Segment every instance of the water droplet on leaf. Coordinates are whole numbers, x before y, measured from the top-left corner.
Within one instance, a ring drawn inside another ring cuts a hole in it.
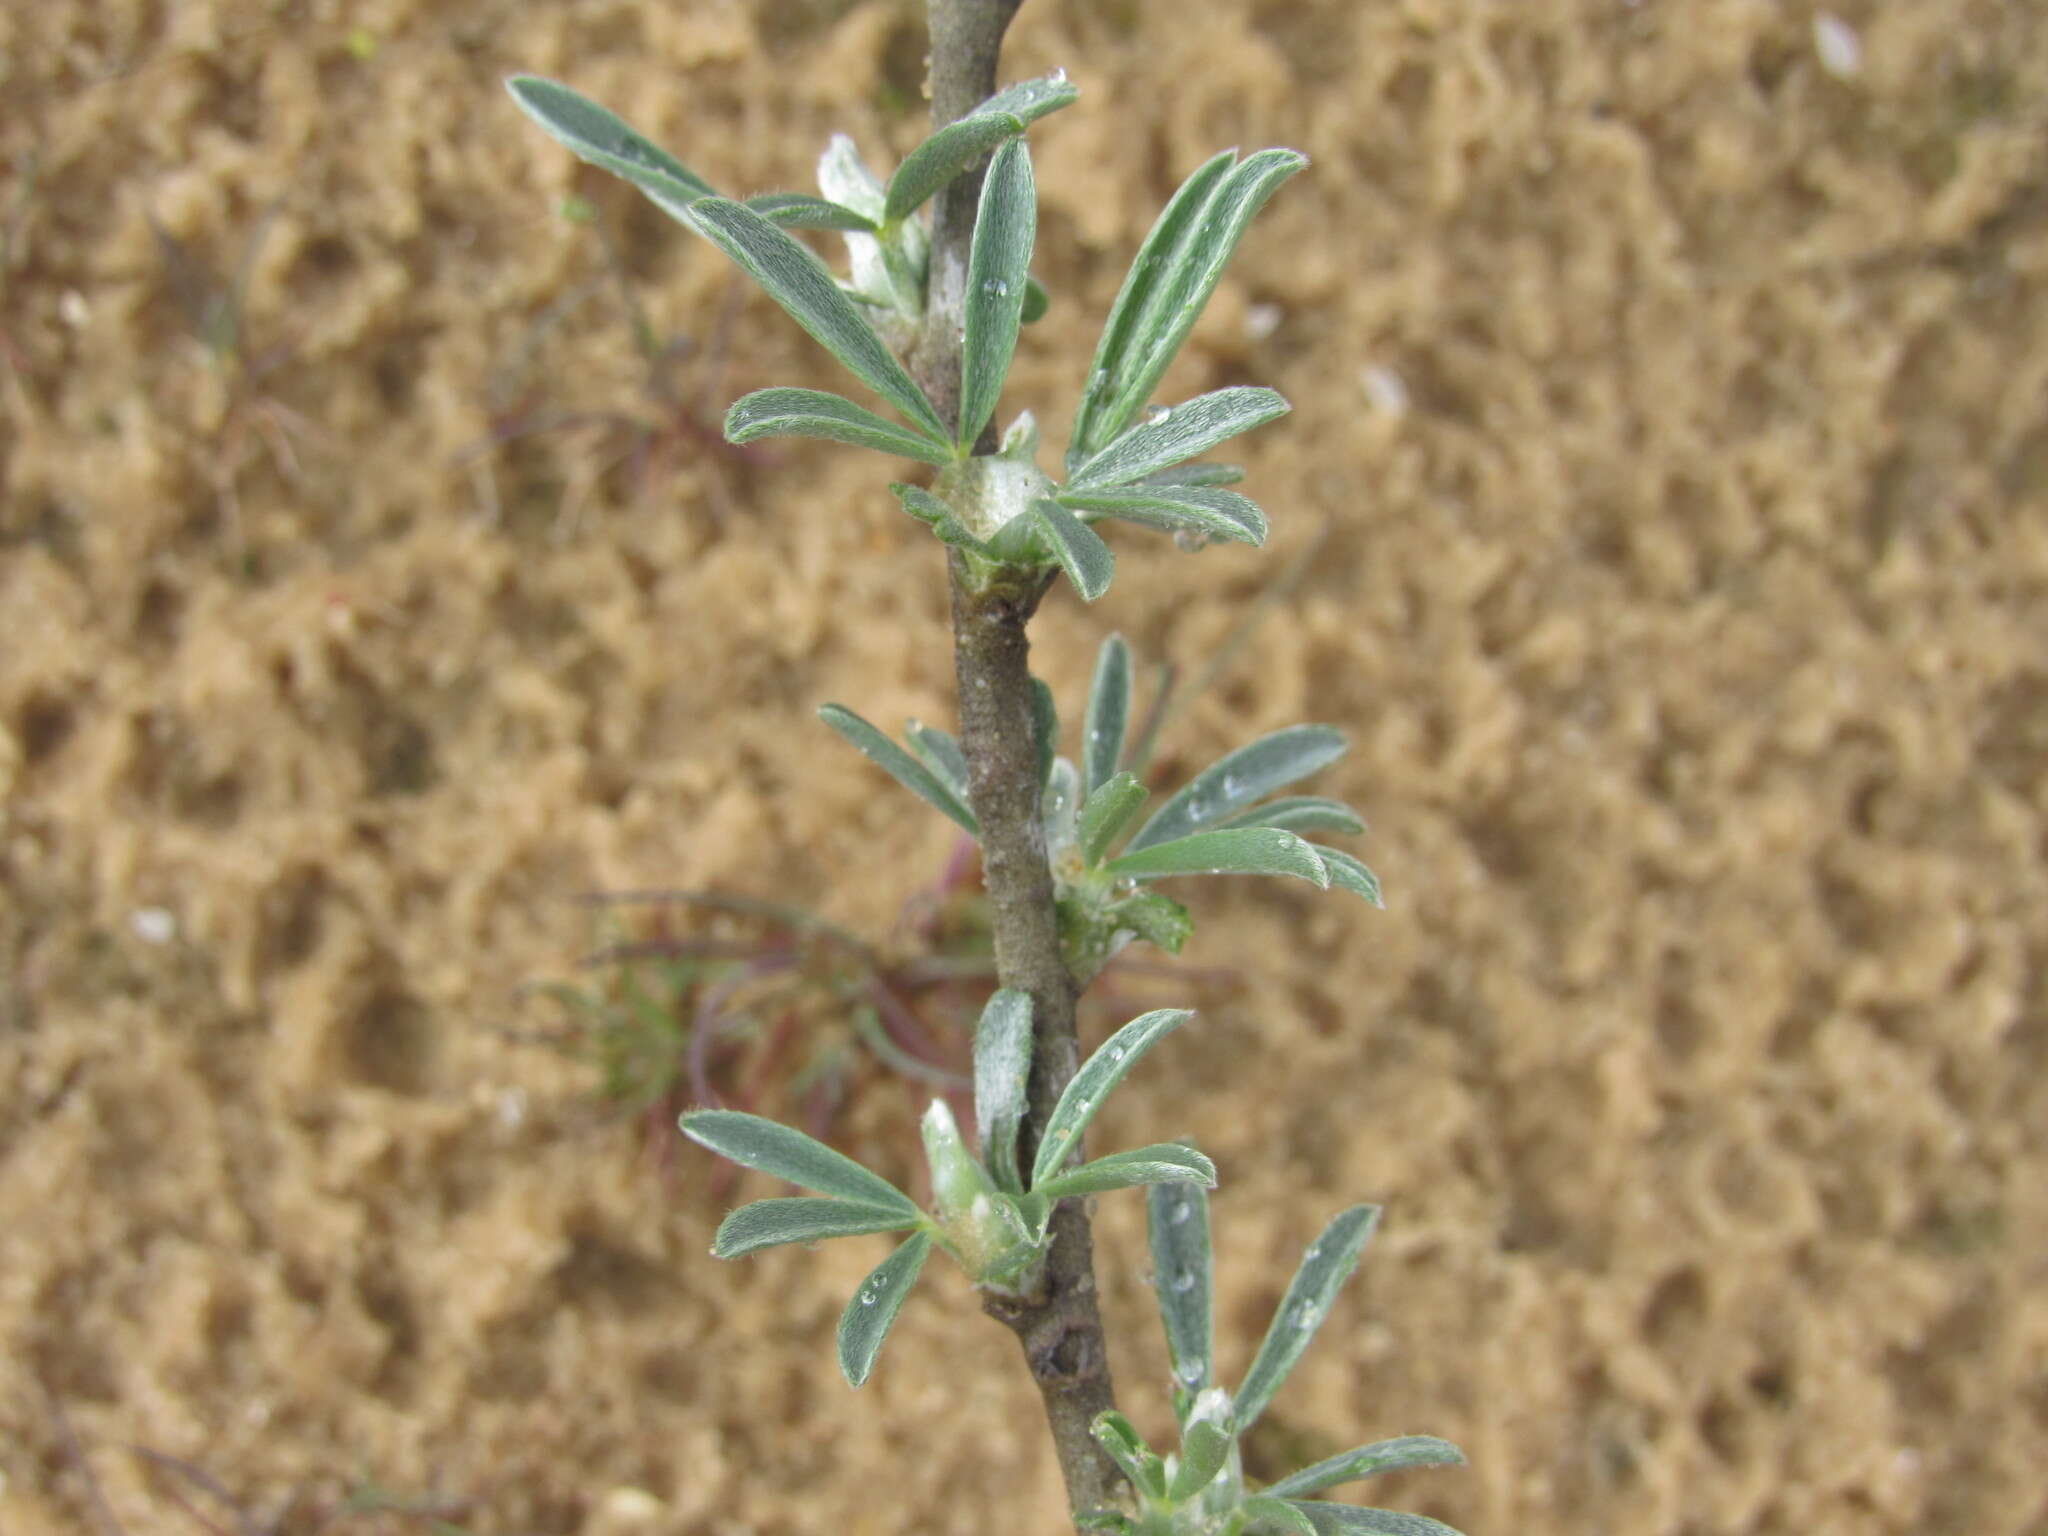
[[[877,1300],[877,1295],[874,1290],[870,1289],[860,1293],[860,1301],[863,1306],[873,1306]]]
[[[1197,1282],[1192,1271],[1183,1271],[1176,1275],[1172,1282],[1172,1289],[1177,1293],[1184,1294],[1192,1290]]]

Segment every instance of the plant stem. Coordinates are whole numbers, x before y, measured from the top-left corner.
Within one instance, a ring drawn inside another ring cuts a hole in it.
[[[1044,589],[973,591],[957,553],[950,562],[962,749],[968,765],[970,801],[979,824],[999,986],[1024,990],[1033,1000],[1035,1048],[1019,1156],[1027,1168],[1055,1102],[1078,1066],[1074,983],[1063,958],[1039,810],[1040,790],[1026,627]],[[1124,1504],[1121,1478],[1089,1434],[1094,1416],[1115,1406],[1093,1272],[1090,1224],[1081,1200],[1069,1198],[1055,1208],[1042,1283],[1028,1296],[989,1292],[984,1308],[1016,1332],[1043,1401],[1072,1511]],[[934,210],[925,334],[910,364],[945,421],[957,415],[965,273],[983,176],[977,172],[958,178],[940,193]],[[944,127],[994,93],[1001,40],[1021,0],[928,0],[934,127]],[[979,451],[994,447],[992,421]]]

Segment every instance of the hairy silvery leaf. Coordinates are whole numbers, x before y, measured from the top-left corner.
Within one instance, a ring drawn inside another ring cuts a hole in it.
[[[1079,774],[1073,763],[1065,757],[1056,757],[1041,796],[1041,819],[1049,852],[1055,854],[1077,841],[1076,821],[1080,805]]]
[[[1050,298],[1048,291],[1036,277],[1027,277],[1025,298],[1020,315],[1021,324],[1030,325],[1042,319],[1049,308]]]
[[[1070,83],[1063,68],[1050,75],[1020,82],[999,91],[975,108],[972,115],[1007,114],[1027,124],[1071,104],[1078,98],[1079,90]]]
[[[1086,710],[1082,764],[1084,791],[1091,795],[1117,773],[1124,746],[1131,696],[1131,660],[1128,646],[1119,634],[1110,634],[1099,648]]]
[[[1288,1476],[1262,1491],[1274,1498],[1301,1498],[1347,1482],[1369,1478],[1383,1473],[1419,1467],[1464,1464],[1466,1458],[1456,1445],[1436,1437],[1415,1435],[1394,1438],[1344,1452]]]
[[[1332,885],[1358,894],[1375,906],[1384,909],[1385,905],[1378,878],[1371,869],[1354,856],[1341,850],[1318,844],[1315,849],[1324,864]]]
[[[930,526],[941,542],[986,556],[989,552],[988,546],[964,525],[947,503],[922,488],[902,483],[892,483],[890,489],[907,513]]]
[[[855,211],[878,227],[884,216],[885,196],[883,185],[862,159],[853,140],[843,133],[833,135],[821,156],[818,167],[819,187],[825,199]]]
[[[1270,826],[1301,833],[1318,832],[1360,833],[1366,829],[1364,819],[1352,808],[1332,799],[1308,796],[1291,796],[1277,799],[1241,812],[1221,822],[1221,826]]]
[[[1118,877],[1145,880],[1184,875],[1254,874],[1291,876],[1309,881],[1320,889],[1328,889],[1330,879],[1318,849],[1292,833],[1270,828],[1238,828],[1195,833],[1169,842],[1133,849],[1103,865],[1107,872]]]
[[[1115,775],[1090,795],[1082,807],[1078,828],[1078,838],[1084,862],[1092,867],[1098,863],[1147,798],[1147,791],[1134,774],[1126,772]]]
[[[1028,267],[1036,233],[1036,196],[1029,151],[1021,136],[1002,145],[993,158],[984,183],[972,237],[964,312],[960,418],[956,441],[964,448],[971,448],[992,415],[1009,371],[1026,298]]]
[[[1100,1193],[1118,1189],[1194,1181],[1211,1188],[1217,1182],[1214,1166],[1206,1156],[1185,1145],[1165,1142],[1092,1160],[1042,1182],[1032,1192],[1051,1198]]]
[[[1056,1175],[1107,1095],[1154,1044],[1193,1016],[1191,1009],[1164,1009],[1147,1012],[1119,1029],[1083,1064],[1062,1094],[1045,1125],[1029,1185],[1034,1189]]]
[[[1227,486],[1242,481],[1245,477],[1243,466],[1211,463],[1184,463],[1147,475],[1139,484],[1145,486],[1170,486],[1208,488]]]
[[[1364,1203],[1340,1213],[1311,1244],[1271,1324],[1236,1399],[1240,1433],[1250,1429],[1294,1367],[1320,1327],[1338,1290],[1352,1273],[1379,1217],[1379,1207]]]
[[[1168,531],[1196,533],[1204,538],[1263,545],[1269,528],[1263,509],[1248,498],[1229,490],[1198,486],[1161,486],[1149,481],[1130,486],[1096,491],[1063,490],[1058,499],[1067,507],[1099,517],[1110,517]]]
[[[1349,745],[1342,733],[1326,725],[1299,725],[1278,730],[1224,756],[1178,791],[1151,817],[1131,842],[1132,852],[1171,841],[1230,816],[1277,789],[1321,770],[1343,754]]]
[[[979,1020],[974,1045],[974,1082],[978,1145],[984,1163],[998,1188],[1009,1194],[1021,1194],[1024,1188],[1016,1161],[1019,1132],[1027,1112],[1027,1085],[1033,1050],[1032,1002],[1028,992],[1006,988],[997,991],[985,1006]]]
[[[930,1233],[919,1231],[902,1244],[870,1274],[847,1304],[838,1329],[838,1356],[843,1375],[851,1386],[860,1387],[869,1376],[876,1356],[905,1299],[921,1271],[932,1242]]]
[[[923,765],[872,724],[842,705],[826,704],[818,710],[821,719],[893,777],[972,834],[979,836],[979,828],[970,807]]]
[[[933,406],[816,257],[785,232],[742,204],[706,197],[693,204],[689,215],[695,226],[716,243],[816,340],[916,425],[937,441],[950,440]]]
[[[1092,1421],[1091,1434],[1107,1455],[1139,1490],[1154,1499],[1165,1497],[1166,1485],[1163,1459],[1154,1452],[1125,1416],[1114,1410],[1105,1410]]]
[[[1210,197],[1235,164],[1235,152],[1226,150],[1203,165],[1184,183],[1164,209],[1133,261],[1106,323],[1076,415],[1067,461],[1071,469],[1116,436],[1129,419],[1114,419],[1124,380],[1138,362],[1140,322],[1158,293],[1169,284],[1182,261],[1181,252],[1191,236]]]
[[[1032,504],[1031,511],[1062,569],[1083,600],[1092,602],[1106,591],[1113,577],[1115,561],[1113,553],[1102,538],[1060,503],[1049,498],[1041,498]]]
[[[745,206],[781,227],[873,233],[880,227],[863,214],[845,206],[812,195],[792,192],[774,192],[745,199]]]
[[[1260,1494],[1245,1498],[1240,1506],[1247,1518],[1242,1536],[1316,1536],[1315,1528],[1303,1514],[1288,1502]]]
[[[1202,312],[1250,220],[1281,183],[1308,165],[1305,157],[1292,150],[1270,149],[1253,154],[1223,177],[1149,295],[1132,337],[1129,357],[1113,370],[1115,397],[1108,409],[1100,442],[1113,441],[1150,397]]]
[[[1291,407],[1276,391],[1258,386],[1233,386],[1198,396],[1177,406],[1161,408],[1141,424],[1129,429],[1084,461],[1069,476],[1067,491],[1075,493],[1124,485],[1195,456],[1224,441],[1286,413]]]
[[[1363,1533],[1367,1536],[1459,1536],[1455,1529],[1431,1518],[1402,1512],[1367,1508],[1327,1502],[1288,1500],[1289,1505],[1304,1516],[1317,1536],[1349,1536],[1353,1533]]]
[[[835,1198],[795,1197],[758,1201],[736,1209],[725,1218],[718,1229],[712,1251],[717,1258],[735,1258],[767,1247],[792,1243],[808,1243],[828,1238],[914,1228],[922,1219],[897,1207]]]
[[[969,799],[967,763],[957,741],[950,733],[912,720],[906,723],[906,735],[916,756],[964,805]]]
[[[1196,1395],[1214,1385],[1212,1314],[1213,1267],[1208,1202],[1203,1186],[1193,1183],[1159,1185],[1148,1193],[1148,1226],[1156,1296],[1168,1343],[1177,1410],[1183,1418]]]
[[[935,132],[907,156],[889,182],[885,195],[884,222],[892,225],[904,219],[961,172],[1005,140],[1023,133],[1025,123],[1005,111],[970,115]]]
[[[672,216],[688,223],[692,206],[701,199],[716,195],[710,185],[682,162],[632,130],[622,119],[566,86],[537,76],[517,75],[506,82],[515,102],[549,134],[579,157],[629,181]]]
[[[1181,1503],[1193,1498],[1212,1482],[1228,1458],[1234,1438],[1213,1423],[1203,1420],[1188,1424],[1182,1443],[1181,1461],[1169,1485],[1168,1500]]]
[[[727,1159],[823,1194],[833,1195],[859,1204],[899,1210],[915,1222],[924,1219],[916,1203],[878,1175],[800,1131],[754,1115],[724,1110],[700,1110],[682,1114],[678,1124],[686,1136]]]
[[[860,446],[940,466],[951,463],[957,456],[949,445],[883,419],[853,402],[828,392],[792,387],[777,387],[752,392],[733,404],[726,417],[725,434],[729,442],[743,444],[770,437],[787,436],[823,439]]]

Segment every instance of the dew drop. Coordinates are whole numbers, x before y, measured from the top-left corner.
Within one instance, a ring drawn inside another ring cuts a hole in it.
[[[1199,1358],[1192,1358],[1182,1362],[1180,1366],[1180,1378],[1189,1387],[1198,1387],[1206,1372],[1206,1362]]]
[[[1294,1326],[1301,1331],[1315,1327],[1320,1319],[1319,1309],[1312,1303],[1304,1302],[1297,1307],[1293,1320]]]
[[[876,1292],[870,1289],[863,1291],[860,1295],[860,1301],[863,1306],[873,1306],[877,1300]]]
[[[1111,1045],[1110,1050],[1111,1061],[1122,1061],[1127,1053],[1126,1048],[1120,1045]]]
[[[1170,1213],[1170,1221],[1176,1225],[1185,1223],[1193,1214],[1192,1202],[1183,1198],[1175,1204]]]
[[[1148,424],[1163,424],[1169,420],[1171,415],[1171,407],[1156,404],[1146,407],[1145,418]]]
[[[1068,84],[1068,75],[1064,67],[1057,67],[1052,73],[1050,80],[1055,86]]]
[[[1239,781],[1231,774],[1226,774],[1223,778],[1220,786],[1222,795],[1227,799],[1233,799],[1237,797],[1241,788]]]
[[[986,293],[995,297],[1002,297],[1007,295],[1009,291],[1009,286],[1005,280],[998,278],[993,278],[986,281],[983,286]]]
[[[1185,1294],[1193,1289],[1196,1283],[1195,1277],[1192,1271],[1183,1271],[1176,1275],[1171,1284],[1174,1292],[1181,1294]]]
[[[1090,377],[1086,390],[1086,394],[1091,397],[1099,396],[1107,390],[1109,383],[1109,376],[1106,370],[1096,369]]]

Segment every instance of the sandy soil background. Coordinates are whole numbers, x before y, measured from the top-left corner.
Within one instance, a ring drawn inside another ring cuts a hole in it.
[[[1067,66],[1085,99],[1035,129],[1051,316],[1027,336],[1013,396],[1058,432],[1124,264],[1170,188],[1216,147],[1289,143],[1315,158],[1258,224],[1166,392],[1269,382],[1297,412],[1244,447],[1275,546],[1187,555],[1132,530],[1114,592],[1092,609],[1059,592],[1039,622],[1039,670],[1073,701],[1104,632],[1194,670],[1278,570],[1324,540],[1252,645],[1171,729],[1166,779],[1259,730],[1309,718],[1342,724],[1356,748],[1320,785],[1364,807],[1391,910],[1250,882],[1197,887],[1191,963],[1241,975],[1121,1096],[1104,1134],[1124,1145],[1195,1129],[1216,1156],[1225,1371],[1242,1369],[1303,1243],[1344,1203],[1384,1201],[1385,1231],[1274,1416],[1292,1451],[1425,1430],[1461,1441],[1474,1464],[1372,1491],[1481,1533],[2041,1532],[2048,1407],[2048,11],[1998,0],[1841,1],[1831,69],[1802,0],[1028,1],[1005,77]],[[687,4],[53,0],[0,12],[0,485],[0,1531],[186,1532],[231,1517],[131,1445],[203,1467],[262,1530],[299,1531],[375,1486],[482,1533],[1056,1531],[1058,1486],[1010,1340],[937,1265],[860,1396],[832,1372],[829,1330],[880,1239],[718,1265],[703,1250],[726,1202],[700,1156],[659,1177],[581,1070],[516,1036],[550,1021],[521,983],[566,975],[592,935],[577,892],[670,884],[793,895],[876,939],[947,857],[946,827],[831,739],[811,712],[836,698],[885,723],[952,713],[937,547],[893,506],[879,460],[817,446],[747,462],[673,427],[638,476],[594,427],[491,441],[519,407],[650,412],[600,227],[656,330],[694,339],[675,381],[688,407],[779,381],[842,388],[831,362],[762,299],[735,300],[723,260],[538,136],[499,88],[516,67],[570,78],[738,192],[801,186],[834,128],[887,164],[922,137],[920,13],[899,0]],[[1168,1420],[1136,1200],[1103,1201],[1100,1256],[1125,1406],[1154,1433]],[[199,265],[246,275],[239,384],[208,360],[148,219]],[[920,1089],[861,1071],[834,1138],[909,1178]],[[390,1512],[326,1528],[426,1530]]]

